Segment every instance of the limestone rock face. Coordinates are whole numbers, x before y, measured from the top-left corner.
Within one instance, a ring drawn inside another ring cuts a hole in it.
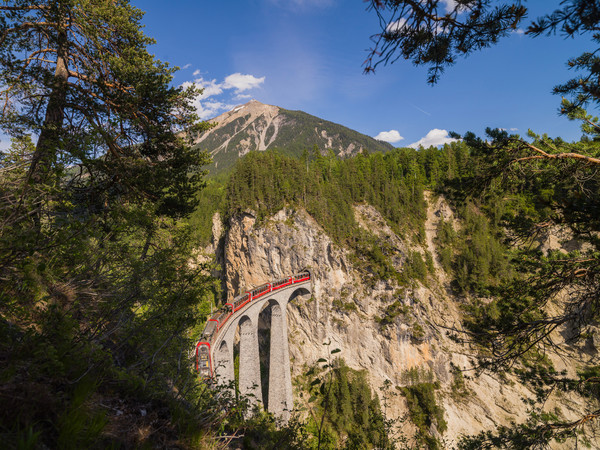
[[[527,408],[521,399],[532,394],[515,380],[501,380],[487,375],[476,377],[470,371],[464,374],[464,389],[457,393],[453,385],[457,376],[453,367],[465,368],[470,366],[469,350],[448,338],[444,329],[460,322],[459,299],[451,297],[448,281],[435,258],[435,232],[438,219],[455,220],[449,207],[442,199],[432,200],[429,195],[426,245],[422,248],[405,237],[396,235],[375,208],[365,205],[355,206],[355,216],[360,226],[368,230],[393,249],[392,261],[400,271],[409,251],[431,252],[437,275],[429,275],[427,286],[417,283],[412,288],[401,288],[389,280],[374,281],[366,274],[360,273],[349,250],[336,245],[310,215],[303,210],[283,209],[270,218],[259,221],[251,210],[231,220],[225,235],[222,251],[224,285],[229,298],[246,289],[307,268],[311,271],[313,279],[313,294],[311,298],[296,298],[288,307],[288,325],[292,378],[300,375],[335,348],[342,349],[339,354],[351,368],[366,371],[377,394],[387,379],[393,388],[416,382],[422,377],[439,381],[438,400],[444,409],[448,428],[441,438],[449,448],[463,434],[471,434],[513,421],[519,422],[527,417]],[[385,406],[388,416],[399,417],[407,413],[404,397],[397,395]],[[386,325],[380,324],[387,307],[394,304],[401,312]],[[407,421],[403,431],[408,435],[413,431]],[[566,409],[560,412],[566,417],[574,412]],[[295,387],[296,405],[302,402]]]

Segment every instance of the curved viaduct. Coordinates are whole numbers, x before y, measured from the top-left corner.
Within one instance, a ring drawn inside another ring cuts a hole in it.
[[[276,416],[288,421],[293,405],[287,326],[287,304],[298,296],[312,293],[310,278],[265,294],[260,298],[252,301],[233,313],[213,339],[211,347],[211,355],[218,384],[228,385],[234,381],[234,341],[238,324],[240,328],[239,367],[239,390],[242,395],[248,395],[251,403],[260,402],[264,404],[262,397],[258,333],[258,320],[260,312],[267,306],[271,306],[270,345],[268,395],[268,410]]]

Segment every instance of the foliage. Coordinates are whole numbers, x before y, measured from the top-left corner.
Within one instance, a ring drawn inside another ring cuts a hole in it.
[[[424,281],[432,265],[431,256],[424,258],[413,251],[408,255],[403,275],[396,272],[390,258],[393,250],[390,246],[358,226],[351,206],[366,203],[377,208],[396,233],[413,235],[417,241],[423,242],[426,206],[423,196],[425,186],[446,186],[450,180],[453,184],[447,190],[462,189],[462,181],[474,173],[473,161],[466,146],[457,142],[439,149],[431,148],[418,151],[411,149],[398,149],[382,154],[362,154],[343,160],[336,158],[330,153],[324,157],[318,149],[306,153],[300,161],[285,156],[275,151],[251,152],[238,162],[227,184],[224,205],[224,219],[248,209],[257,211],[259,219],[273,214],[285,206],[305,208],[337,243],[346,245],[355,250],[356,262],[375,279],[396,279],[404,285],[413,279]]]
[[[543,405],[548,392],[554,389],[565,394],[573,393],[568,384],[577,382],[585,392],[594,391],[597,381],[594,375],[583,380],[570,380],[553,373],[544,356],[545,350],[581,343],[590,326],[598,322],[599,200],[598,196],[600,156],[598,146],[599,128],[597,119],[586,113],[582,106],[600,101],[598,85],[600,67],[597,49],[568,60],[568,66],[580,73],[575,78],[555,87],[554,93],[572,96],[571,102],[563,98],[560,112],[570,119],[581,121],[584,137],[578,144],[529,133],[529,141],[501,130],[488,130],[488,139],[482,140],[467,132],[465,138],[480,166],[471,180],[464,184],[472,195],[479,198],[493,225],[506,227],[517,250],[510,259],[516,275],[491,284],[490,292],[497,294],[492,302],[473,305],[465,322],[469,339],[484,349],[482,367],[497,371],[524,364],[518,371],[521,377],[536,388],[536,399]],[[422,2],[373,0],[370,5],[379,17],[382,31],[375,37],[376,45],[367,61],[367,71],[373,70],[378,63],[392,62],[400,56],[430,67],[429,82],[435,83],[444,68],[454,63],[457,57],[494,44],[517,27],[526,16],[527,8],[520,2],[456,1],[443,13],[441,1],[433,0]],[[530,420],[522,424],[506,427],[463,441],[464,448],[489,448],[496,446],[519,448],[543,447],[555,440],[577,439],[578,434],[599,416],[593,409],[571,423],[552,414],[533,411]],[[598,24],[600,20],[600,9],[597,1],[564,0],[556,10],[532,22],[525,33],[535,36],[559,32],[570,38],[592,32],[592,46],[599,44]],[[568,251],[533,251],[541,234],[563,232],[579,247]],[[470,269],[463,262],[458,268],[458,288],[469,284]],[[475,254],[461,253],[474,261],[478,260],[476,253],[489,246],[477,244]],[[531,354],[539,355],[538,364],[531,364]],[[564,343],[557,340],[559,330],[566,338]],[[486,287],[474,285],[483,293]]]
[[[203,186],[201,168],[208,160],[206,155],[191,150],[177,134],[184,128],[191,127],[195,117],[188,102],[191,93],[169,86],[173,70],[153,58],[145,49],[152,41],[141,33],[141,12],[123,1],[9,1],[0,6],[0,78],[4,104],[0,124],[13,138],[12,147],[0,155],[0,321],[1,387],[0,438],[6,446],[33,445],[44,447],[79,448],[102,442],[104,447],[144,445],[149,442],[169,442],[205,431],[200,423],[222,415],[223,408],[205,414],[192,406],[200,397],[188,355],[193,341],[189,332],[207,311],[198,299],[212,296],[213,282],[202,266],[192,266],[193,231],[179,219],[190,214],[197,202],[195,192]],[[137,439],[131,431],[144,427],[157,433]],[[145,419],[138,411],[153,407]],[[136,409],[136,414],[116,413]]]
[[[278,423],[272,415],[266,412],[260,411],[239,425],[239,432],[243,433],[243,437],[239,440],[244,449],[250,449],[279,448],[303,450],[309,448],[310,437],[307,430],[305,423],[296,416],[293,416],[286,424]]]
[[[589,328],[598,322],[598,284],[599,226],[598,167],[600,163],[598,145],[592,138],[572,144],[531,133],[532,143],[498,130],[489,130],[490,141],[485,142],[470,135],[466,136],[481,163],[481,171],[473,182],[486,187],[482,197],[497,206],[488,210],[498,223],[510,230],[514,251],[511,257],[511,264],[516,276],[494,287],[495,298],[492,302],[473,305],[465,322],[467,334],[485,349],[480,367],[495,370],[505,370],[517,364],[519,377],[536,389],[536,400],[542,405],[552,389],[570,396],[576,392],[567,386],[571,383],[578,382],[587,390],[593,390],[599,380],[592,376],[582,381],[569,379],[552,373],[545,354],[549,349],[581,343]],[[529,421],[518,426],[526,440],[520,440],[514,445],[545,445],[555,439],[576,438],[578,433],[597,417],[594,410],[584,413],[582,420],[566,421],[558,417],[548,416],[534,410]],[[537,250],[535,244],[545,233],[561,233],[576,246],[570,250]],[[485,436],[486,440],[515,438],[514,432],[504,428]],[[567,337],[566,342],[559,339],[558,330]],[[588,129],[593,122],[588,117],[584,123]]]
[[[447,424],[444,418],[444,413],[443,408],[438,405],[435,396],[435,390],[439,388],[439,383],[426,382],[415,384],[401,388],[401,392],[406,398],[410,419],[416,426],[418,430],[417,438],[420,444],[426,445],[430,449],[437,449],[442,448],[439,440],[434,437],[430,430],[433,425],[441,435],[447,428]]]
[[[369,7],[379,18],[380,32],[373,36],[374,45],[365,63],[365,72],[373,72],[378,65],[392,63],[401,58],[409,60],[415,64],[429,67],[428,83],[435,84],[446,68],[454,64],[459,57],[465,57],[474,52],[490,47],[517,30],[527,17],[528,9],[524,2],[507,0],[497,2],[476,0],[460,0],[450,3],[437,0],[416,1],[412,0],[370,0]],[[533,37],[559,32],[565,36],[573,38],[586,33],[592,33],[594,44],[600,42],[597,25],[600,18],[600,8],[596,0],[564,0],[556,10],[531,22],[524,33]],[[582,106],[590,100],[597,97],[598,87],[599,57],[596,51],[585,53],[568,61],[569,67],[587,73],[555,88],[555,93],[574,95],[575,107]]]
[[[410,251],[405,262],[405,269],[403,272],[403,276],[406,280],[407,283],[415,279],[420,281],[423,283],[425,282],[428,272],[428,268],[426,263],[421,253],[417,251]]]
[[[359,227],[352,208],[354,204],[366,202],[376,207],[397,231],[416,229],[422,240],[425,209],[423,194],[424,173],[419,171],[416,152],[409,149],[400,149],[384,154],[361,155],[341,161],[331,154],[323,157],[317,148],[310,155],[306,152],[301,162],[273,151],[261,152],[251,152],[238,162],[229,180],[226,191],[225,218],[249,209],[256,211],[259,219],[273,214],[285,206],[299,206],[305,208],[318,222],[335,242],[348,245],[355,250],[358,260],[375,279],[390,278],[397,276],[389,258],[389,251],[379,240]]]
[[[403,384],[408,385],[412,385],[424,383],[434,383],[434,373],[429,369],[423,367],[415,366],[401,372],[401,380]]]
[[[486,294],[485,290],[496,285],[502,281],[512,278],[506,248],[500,243],[500,232],[497,227],[494,229],[487,218],[472,204],[466,204],[459,215],[463,220],[461,229],[459,233],[454,248],[457,253],[453,262],[455,276],[454,285],[459,292],[475,291],[481,294]]]
[[[465,377],[462,372],[458,367],[451,365],[453,378],[450,386],[451,388],[451,394],[455,401],[457,401],[466,397],[469,395],[469,391],[465,383]]]
[[[347,367],[343,360],[339,358],[335,359],[320,359],[317,366],[312,368],[307,375],[311,377],[316,376],[310,384],[309,388],[312,419],[308,424],[308,430],[313,429],[317,439],[312,444],[311,448],[343,448],[348,449],[393,448],[393,441],[390,435],[392,424],[383,416],[377,395],[373,397],[365,372],[354,371]],[[331,352],[332,356],[339,352],[339,348]]]
[[[555,351],[566,345],[581,345],[591,326],[598,323],[599,227],[600,207],[598,169],[600,165],[598,120],[582,109],[588,104],[599,104],[599,58],[597,49],[568,60],[568,66],[578,72],[576,77],[554,88],[554,94],[571,95],[571,101],[562,99],[561,114],[581,122],[584,135],[581,142],[573,143],[529,133],[528,139],[499,130],[488,130],[486,141],[468,132],[464,137],[477,164],[471,177],[461,179],[462,189],[454,189],[452,193],[477,198],[477,206],[490,221],[472,221],[473,247],[445,253],[439,256],[446,269],[454,257],[457,288],[470,288],[484,295],[495,294],[491,302],[476,302],[469,307],[465,323],[467,340],[476,343],[482,351],[481,367],[495,371],[516,367],[520,377],[535,388],[537,405],[527,422],[463,439],[462,448],[483,448],[502,447],[521,448],[544,447],[555,441],[574,440],[599,416],[591,401],[580,419],[567,421],[557,415],[545,413],[542,408],[550,392],[573,394],[572,384],[580,385],[583,392],[594,392],[598,381],[595,375],[575,380],[554,372],[545,355],[548,349]],[[401,57],[429,67],[429,83],[435,83],[445,68],[453,64],[457,57],[490,46],[519,26],[526,16],[527,8],[522,2],[458,1],[449,5],[435,0],[421,2],[372,0],[371,7],[380,18],[381,32],[375,36],[376,45],[366,63],[366,71],[372,71],[380,63],[392,62]],[[534,37],[559,32],[569,38],[592,32],[592,46],[599,43],[600,8],[597,1],[564,0],[556,10],[532,22],[525,33]],[[494,242],[481,239],[491,233],[484,230],[490,226],[497,240],[496,226],[504,227],[515,250],[510,256],[511,272],[507,273],[503,252]],[[540,251],[535,249],[543,235],[561,232],[577,247],[566,251]],[[493,270],[485,261],[495,261],[497,269]],[[480,259],[485,253],[501,256]],[[594,370],[585,364],[580,373]]]
[[[453,263],[453,254],[454,256],[453,248],[458,238],[451,222],[441,219],[438,221],[436,233],[437,254],[441,267],[447,272],[451,272]]]
[[[98,0],[86,2],[58,1],[8,0],[1,7],[0,81],[3,103],[0,125],[5,133],[20,139],[31,133],[38,137],[27,173],[28,181],[50,183],[53,176],[73,165],[79,169],[68,171],[64,184],[80,191],[80,195],[89,202],[101,202],[104,198],[119,196],[122,200],[142,198],[156,203],[159,211],[174,216],[188,213],[194,208],[194,194],[201,185],[201,166],[208,162],[207,158],[183,143],[176,133],[186,127],[202,129],[205,125],[191,126],[196,117],[190,102],[194,92],[168,86],[174,71],[147,52],[146,46],[155,42],[141,33],[141,12],[124,0],[108,3]]]
[[[251,207],[262,217],[273,214],[286,205],[300,205],[305,207],[338,243],[352,242],[357,226],[351,208],[352,204],[365,202],[377,207],[393,226],[402,229],[412,225],[422,229],[420,223],[424,220],[425,205],[422,195],[425,174],[419,171],[416,151],[409,149],[400,149],[384,154],[377,153],[369,155],[361,154],[345,160],[341,160],[332,155],[322,156],[317,148],[310,154],[306,153],[300,162],[273,151],[250,153],[238,163],[228,185],[226,211],[230,215]]]
[[[212,236],[213,217],[216,212],[222,213],[224,200],[225,186],[227,181],[227,177],[221,176],[213,176],[208,179],[205,187],[197,193],[198,205],[191,214],[188,222],[194,231],[195,238],[200,246],[209,246]]]
[[[409,285],[416,280],[426,283],[427,274],[434,272],[432,256],[412,251],[407,256],[400,273],[392,261],[395,250],[389,242],[383,241],[359,226],[354,216],[353,205],[365,203],[375,206],[397,234],[410,236],[423,244],[425,234],[424,225],[426,207],[422,193],[426,186],[444,192],[455,202],[457,218],[464,218],[469,226],[458,234],[447,223],[448,238],[439,233],[438,244],[444,256],[437,255],[456,281],[454,286],[461,292],[471,292],[510,276],[510,271],[507,266],[506,249],[499,242],[500,224],[488,214],[479,214],[476,207],[464,199],[464,189],[477,171],[478,159],[473,157],[468,146],[459,142],[446,145],[440,149],[399,149],[383,154],[362,154],[343,160],[334,157],[331,152],[324,156],[315,147],[311,152],[305,151],[301,161],[291,158],[278,151],[252,152],[239,160],[230,176],[212,177],[207,188],[198,196],[201,206],[191,218],[204,244],[208,243],[211,223],[209,217],[219,209],[226,224],[232,215],[248,210],[255,211],[261,220],[287,206],[305,208],[319,223],[333,240],[354,250],[353,261],[363,272],[367,281],[374,282],[381,279],[395,279],[402,285]]]
[[[375,317],[376,322],[383,326],[391,325],[399,315],[407,316],[410,311],[410,306],[403,304],[400,300],[396,300],[385,308],[381,317]]]

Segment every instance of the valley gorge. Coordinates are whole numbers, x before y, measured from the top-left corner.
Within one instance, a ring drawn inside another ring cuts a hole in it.
[[[213,217],[213,244],[202,252],[207,259],[216,253],[221,270],[217,274],[222,281],[226,298],[230,298],[251,287],[305,268],[312,272],[313,294],[309,297],[298,297],[288,307],[288,326],[295,408],[306,408],[308,395],[302,380],[319,359],[328,357],[328,349],[340,348],[338,355],[352,369],[366,372],[368,380],[389,419],[399,419],[395,432],[408,438],[411,446],[420,445],[416,437],[419,431],[410,418],[410,409],[401,391],[403,387],[429,383],[436,384],[435,399],[443,411],[443,426],[434,422],[426,431],[445,448],[454,448],[462,435],[471,435],[503,425],[527,420],[530,407],[526,400],[534,397],[531,388],[523,384],[513,375],[502,375],[475,371],[477,348],[457,342],[449,336],[453,328],[460,328],[465,298],[452,293],[449,276],[438,261],[437,232],[440,220],[451,222],[456,229],[462,226],[444,197],[426,191],[427,211],[424,242],[419,243],[411,234],[399,235],[392,230],[378,211],[367,203],[353,206],[355,219],[361,228],[391,249],[390,259],[398,271],[402,270],[411,252],[419,252],[425,261],[428,252],[433,260],[433,270],[421,281],[415,280],[407,286],[400,286],[395,280],[379,279],[358,267],[350,249],[335,244],[323,228],[304,209],[286,207],[271,216],[258,219],[255,211],[247,210],[233,217],[224,227],[219,213]],[[587,358],[589,362],[598,361],[598,348],[571,348],[568,355],[547,354],[558,370],[567,369],[573,374],[579,358]],[[567,420],[573,420],[581,413],[585,400],[576,397],[568,400],[554,396],[549,398],[544,408]]]

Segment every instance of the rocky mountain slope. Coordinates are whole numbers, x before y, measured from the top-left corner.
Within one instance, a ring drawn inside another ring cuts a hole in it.
[[[408,253],[418,251],[425,257],[427,252],[434,256],[435,274],[429,274],[425,281],[402,287],[389,280],[372,280],[358,269],[347,249],[337,246],[311,216],[303,210],[284,209],[268,219],[259,221],[252,210],[233,218],[226,229],[215,226],[215,242],[222,242],[218,250],[225,290],[229,297],[250,286],[254,286],[306,267],[312,271],[314,293],[311,298],[298,298],[288,308],[290,350],[293,376],[297,382],[318,359],[328,355],[323,343],[330,340],[332,348],[342,349],[340,355],[352,369],[367,370],[372,387],[380,396],[387,415],[393,418],[406,417],[409,411],[407,401],[400,393],[402,388],[426,381],[437,381],[436,400],[443,410],[447,428],[433,424],[428,432],[447,448],[451,448],[463,434],[473,434],[512,422],[523,422],[528,416],[528,407],[524,399],[532,397],[532,392],[515,378],[494,376],[459,370],[472,368],[474,350],[450,340],[445,329],[461,322],[460,300],[451,294],[448,278],[436,260],[435,233],[438,220],[454,221],[454,227],[461,227],[446,202],[427,193],[429,207],[425,228],[427,236],[423,247],[409,237],[396,235],[376,209],[368,205],[354,206],[355,216],[361,227],[389,244],[394,253],[393,262],[399,269],[406,263]],[[550,397],[544,407],[563,418],[574,418],[581,405],[575,401]],[[573,356],[550,356],[557,369],[575,370]],[[406,419],[397,431],[413,439],[416,426]],[[303,404],[298,383],[295,387],[295,405]],[[590,353],[577,357],[598,358],[597,348]],[[384,402],[382,387],[387,383],[391,387]]]
[[[394,148],[389,144],[372,138],[340,125],[319,118],[300,111],[292,111],[253,100],[208,121],[217,125],[195,139],[195,144],[213,156],[213,172],[227,171],[237,159],[251,151],[263,151],[269,149],[284,149],[285,153],[299,157],[305,149],[311,150],[315,145],[322,151],[332,149],[337,156],[344,157],[354,155],[365,149],[372,151],[386,151]]]

